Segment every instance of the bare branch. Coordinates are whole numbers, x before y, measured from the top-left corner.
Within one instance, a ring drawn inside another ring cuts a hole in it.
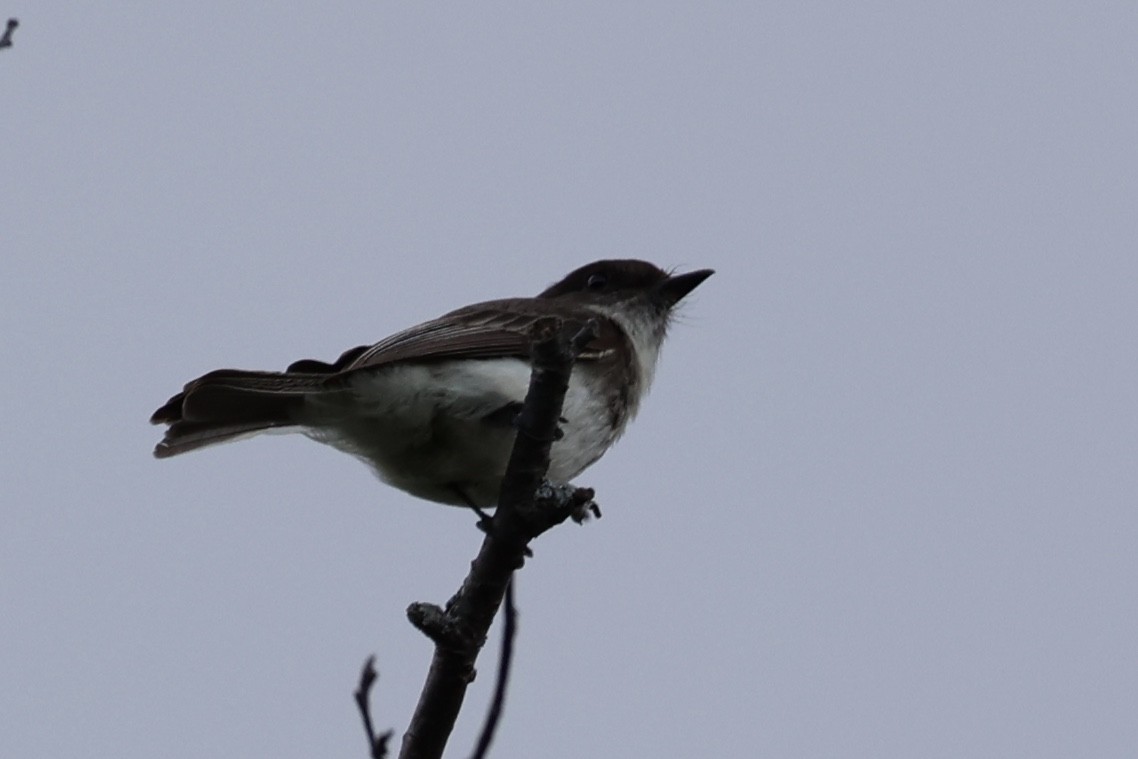
[[[442,610],[429,604],[412,604],[407,615],[437,646],[418,705],[403,741],[400,759],[440,759],[455,722],[468,686],[475,676],[474,664],[514,571],[522,565],[530,540],[572,516],[588,511],[593,491],[565,486],[552,486],[539,488],[549,465],[550,448],[558,434],[558,424],[574,360],[584,346],[597,335],[597,326],[591,323],[573,336],[566,335],[560,319],[539,320],[534,329],[532,355],[533,369],[526,399],[517,421],[518,431],[491,526],[462,586]]]

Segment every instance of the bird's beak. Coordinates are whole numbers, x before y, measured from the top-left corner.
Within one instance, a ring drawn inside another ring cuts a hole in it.
[[[670,276],[657,285],[657,291],[668,307],[673,306],[715,272],[710,269],[704,269],[687,273]]]

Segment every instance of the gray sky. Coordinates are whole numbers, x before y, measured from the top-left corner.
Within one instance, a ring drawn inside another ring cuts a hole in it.
[[[664,351],[654,390],[628,435],[580,481],[597,488],[605,519],[544,536],[519,581],[520,633],[516,673],[494,756],[1120,757],[1138,754],[1138,412],[1135,326],[1138,322],[1138,10],[1133,3],[906,4],[568,3],[552,10],[528,4],[75,4],[40,0],[6,7],[22,24],[0,59],[0,310],[6,374],[0,393],[0,731],[9,757],[364,756],[364,741],[350,695],[365,656],[378,653],[377,722],[404,729],[425,674],[431,648],[402,616],[411,600],[444,601],[456,588],[480,540],[469,514],[417,501],[377,482],[360,463],[298,437],[270,437],[156,463],[148,414],[187,380],[215,367],[282,368],[297,357],[325,358],[473,300],[534,293],[578,265],[602,257],[641,257],[666,266],[719,270],[693,297]],[[451,753],[465,756],[484,713],[494,656],[469,694]]]

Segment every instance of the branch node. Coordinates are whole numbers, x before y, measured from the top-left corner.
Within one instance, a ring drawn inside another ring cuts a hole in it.
[[[578,524],[588,520],[591,515],[600,516],[600,509],[593,500],[595,493],[594,489],[579,487],[569,484],[554,484],[545,479],[536,491],[533,503],[519,510],[519,516],[526,524],[528,530],[536,537],[567,519],[571,519]]]
[[[442,649],[461,654],[479,650],[485,641],[485,637],[475,634],[451,614],[437,605],[425,602],[413,602],[408,607],[406,612],[408,620],[437,646]]]
[[[590,319],[570,340],[569,347],[571,352],[572,358],[576,359],[584,350],[590,342],[599,337],[599,325],[596,319]]]

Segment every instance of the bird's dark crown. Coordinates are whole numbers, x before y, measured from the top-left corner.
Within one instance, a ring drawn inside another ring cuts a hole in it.
[[[544,298],[551,298],[572,293],[583,293],[587,292],[608,293],[626,290],[645,290],[657,285],[669,277],[667,273],[649,262],[633,259],[615,259],[598,261],[582,266],[542,292],[539,297]]]

